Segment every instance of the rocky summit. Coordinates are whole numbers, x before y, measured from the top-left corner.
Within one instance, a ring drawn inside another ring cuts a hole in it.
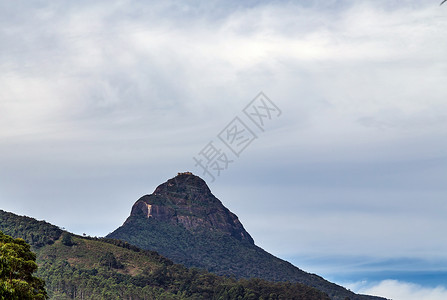
[[[324,292],[333,300],[342,300],[385,299],[378,297],[363,295],[358,295],[317,275],[308,273],[279,258],[272,255],[256,245],[235,214],[231,212],[213,195],[203,179],[188,172],[184,172],[158,186],[152,194],[141,197],[133,206],[130,215],[121,227],[117,229],[106,237],[128,242],[144,249],[155,251],[177,263],[190,267],[205,269],[216,274],[241,278],[259,278],[271,281],[284,281],[301,283]]]
[[[177,176],[158,186],[152,194],[143,196],[133,205],[129,222],[135,217],[151,218],[183,227],[191,232],[210,231],[214,231],[227,234],[239,240],[254,244],[253,239],[240,222],[235,214],[229,211],[212,193],[203,179],[188,172],[180,173]]]

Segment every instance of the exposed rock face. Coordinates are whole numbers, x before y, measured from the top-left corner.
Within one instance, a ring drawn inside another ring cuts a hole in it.
[[[211,192],[203,179],[188,172],[186,173],[180,173],[175,177],[158,186],[152,194],[143,196],[133,205],[130,218],[135,216],[150,218],[174,224],[180,224],[192,232],[198,232],[203,230],[214,231],[219,231],[235,237],[239,240],[248,242],[254,245],[254,241],[238,219],[236,215],[229,211]]]

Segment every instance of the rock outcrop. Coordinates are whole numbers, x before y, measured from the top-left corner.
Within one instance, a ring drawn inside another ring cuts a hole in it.
[[[152,194],[143,196],[133,205],[130,218],[143,216],[147,218],[153,218],[160,221],[168,222],[172,224],[181,225],[191,232],[212,231],[216,231],[227,234],[234,237],[239,240],[246,241],[254,245],[253,239],[240,222],[235,214],[229,211],[211,192],[203,179],[188,172],[184,173],[180,173],[175,177],[158,186]]]

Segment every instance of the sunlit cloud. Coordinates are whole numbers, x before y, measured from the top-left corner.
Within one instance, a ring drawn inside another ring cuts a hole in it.
[[[429,287],[424,287],[416,284],[394,280],[385,280],[379,283],[371,285],[365,282],[354,283],[346,286],[359,293],[382,296],[393,300],[442,300],[447,299],[447,289],[443,286],[439,286],[431,288]]]

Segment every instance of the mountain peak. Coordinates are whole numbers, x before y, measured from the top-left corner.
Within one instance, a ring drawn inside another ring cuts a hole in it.
[[[267,280],[297,282],[317,288],[327,293],[332,300],[350,299],[355,300],[386,300],[382,298],[358,295],[338,285],[331,283],[316,275],[307,273],[291,264],[272,255],[255,245],[253,240],[236,216],[231,212],[212,194],[205,181],[199,177],[189,172],[183,172],[159,185],[152,194],[141,197],[133,206],[129,217],[122,226],[107,236],[109,238],[120,239],[148,250],[156,251],[177,263],[181,263],[187,266],[206,269],[211,272],[222,275],[251,278],[262,278]]]
[[[199,177],[189,172],[184,172],[158,186],[152,194],[141,197],[132,207],[131,216],[127,219],[125,224],[136,218],[141,219],[152,219],[176,225],[182,226],[191,232],[207,231],[218,232],[232,236],[239,240],[248,242],[254,244],[253,239],[245,229],[235,214],[229,211],[211,192],[205,181]]]

